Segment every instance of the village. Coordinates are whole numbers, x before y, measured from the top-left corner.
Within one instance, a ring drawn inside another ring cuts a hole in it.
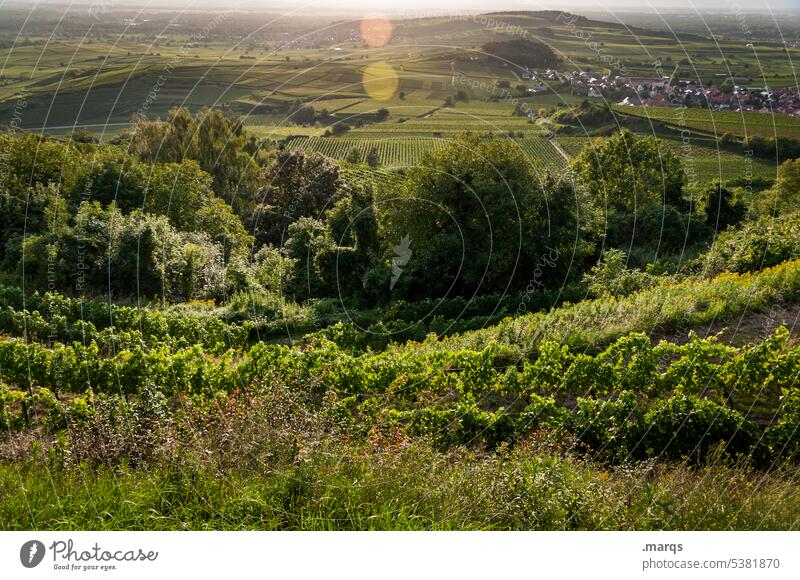
[[[669,77],[645,77],[621,76],[581,71],[566,73],[549,69],[541,72],[526,69],[517,75],[523,81],[530,81],[540,83],[526,90],[531,94],[541,94],[551,91],[553,81],[569,85],[570,94],[592,98],[611,100],[621,105],[652,107],[673,107],[704,108],[714,110],[740,112],[757,112],[800,116],[800,87],[775,88],[738,86],[733,79],[728,78],[719,85],[705,86],[696,81]]]

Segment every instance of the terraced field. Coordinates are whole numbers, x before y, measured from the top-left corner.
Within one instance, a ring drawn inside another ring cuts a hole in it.
[[[694,129],[716,135],[720,135],[729,132],[742,136],[751,135],[759,135],[767,137],[783,136],[800,138],[800,118],[783,115],[774,115],[767,113],[745,113],[726,111],[713,111],[698,109],[680,109],[661,107],[650,107],[614,106],[615,110],[622,113],[662,122],[674,127]]]
[[[363,159],[373,147],[377,150],[380,165],[389,168],[409,167],[416,165],[425,153],[443,148],[449,141],[448,137],[439,138],[415,136],[404,136],[392,137],[377,134],[373,136],[317,137],[292,137],[285,142],[287,148],[318,152],[337,160],[344,160],[352,149],[359,150]],[[523,137],[512,140],[533,160],[544,168],[555,170],[562,168],[566,165],[566,160],[546,138],[533,134],[527,134]]]
[[[289,139],[286,143],[286,148],[317,152],[337,160],[343,160],[352,149],[359,149],[363,158],[373,147],[377,148],[380,165],[395,167],[410,166],[415,164],[426,152],[442,148],[446,143],[444,139],[426,138],[422,137],[414,138],[383,138],[379,137],[371,138],[347,137],[343,138],[321,137],[297,137]]]

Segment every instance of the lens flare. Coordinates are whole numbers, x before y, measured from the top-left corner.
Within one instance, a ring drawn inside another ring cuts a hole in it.
[[[376,100],[383,101],[387,100],[393,97],[399,85],[399,79],[394,67],[388,63],[380,61],[367,66],[363,73],[362,83],[365,91],[372,98]]]
[[[360,27],[362,42],[367,46],[371,48],[383,47],[388,43],[391,38],[393,30],[393,26],[389,20],[382,16],[365,17],[360,23]]]

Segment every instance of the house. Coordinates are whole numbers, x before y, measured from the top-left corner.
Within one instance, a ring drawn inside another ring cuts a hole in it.
[[[622,106],[641,106],[642,102],[640,98],[633,96],[628,96],[619,103],[618,104]]]
[[[632,88],[640,87],[640,89],[649,88],[666,88],[667,84],[669,80],[668,77],[661,78],[655,77],[628,77],[625,82],[626,85]]]

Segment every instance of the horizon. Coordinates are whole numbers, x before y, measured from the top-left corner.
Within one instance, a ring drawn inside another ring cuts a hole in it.
[[[500,2],[488,2],[484,0],[442,0],[433,6],[424,0],[384,0],[376,10],[373,2],[366,0],[310,0],[301,5],[285,0],[239,0],[236,4],[238,9],[245,10],[281,11],[291,9],[313,8],[328,14],[382,14],[395,17],[414,12],[430,15],[454,13],[487,13],[517,11],[534,12],[552,10],[562,10],[568,12],[647,14],[660,13],[666,14],[697,13],[724,10],[730,14],[750,14],[766,16],[773,12],[787,12],[800,14],[800,6],[793,0],[762,0],[744,5],[736,0],[681,0],[665,2],[648,2],[644,5],[639,0],[613,0],[592,2],[588,0],[547,1],[507,0]],[[74,6],[102,4],[107,10],[144,7],[154,9],[173,8],[207,10],[220,7],[219,3],[208,0],[102,0],[79,0],[71,2],[64,0],[13,0],[0,3],[0,7],[11,7],[20,5],[53,6],[69,5]]]

